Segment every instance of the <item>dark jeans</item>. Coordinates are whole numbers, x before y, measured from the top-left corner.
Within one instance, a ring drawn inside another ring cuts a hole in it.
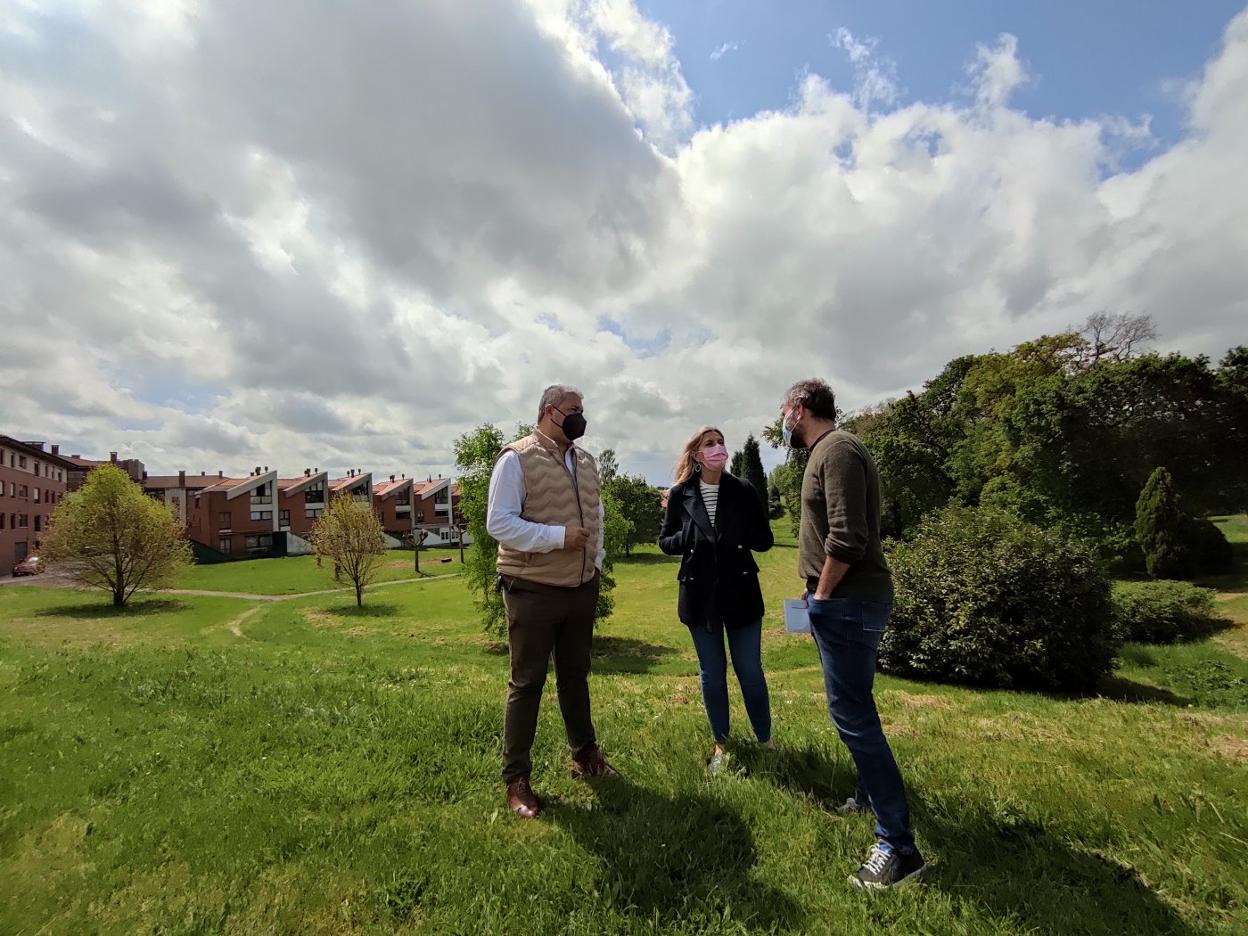
[[[747,713],[757,739],[762,743],[771,739],[771,720],[769,696],[761,661],[761,620],[751,625],[721,629],[715,633],[696,627],[690,629],[699,661],[701,693],[716,743],[726,741],[729,731],[729,705],[727,685],[727,662],[724,643],[725,632],[734,670],[740,685]]]
[[[859,789],[856,798],[869,803],[877,818],[876,836],[903,854],[915,848],[904,782],[881,726],[872,691],[879,645],[888,622],[892,602],[839,597],[821,601],[811,598],[808,603],[812,631],[822,664],[828,708],[839,735],[849,749],[858,771]]]
[[[572,755],[578,758],[597,747],[587,680],[590,670],[593,627],[600,583],[599,576],[577,588],[558,588],[509,577],[503,581],[503,597],[507,615],[510,656],[510,669],[503,735],[503,780],[509,783],[532,772],[531,751],[536,732],[540,704],[552,652],[554,657],[558,698]]]

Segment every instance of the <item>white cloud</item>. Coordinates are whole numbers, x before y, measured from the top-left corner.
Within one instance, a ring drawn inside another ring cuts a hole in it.
[[[724,43],[711,52],[709,57],[711,61],[718,61],[731,52],[739,51],[743,44],[743,41],[733,40]]]
[[[842,27],[828,37],[831,44],[845,52],[853,68],[855,76],[854,99],[860,108],[867,110],[878,104],[886,107],[894,105],[900,97],[901,91],[898,83],[897,66],[894,60],[877,53],[878,39],[874,37],[857,38],[848,28]]]
[[[662,472],[693,425],[721,423],[734,447],[773,417],[780,393],[796,377],[824,374],[851,407],[915,386],[954,355],[1005,346],[1105,309],[1152,313],[1168,346],[1216,355],[1243,338],[1248,312],[1248,197],[1239,179],[1248,142],[1248,12],[1229,24],[1224,45],[1185,90],[1189,129],[1177,144],[1158,146],[1145,118],[1034,119],[1010,106],[1010,94],[1028,77],[1013,36],[970,51],[970,97],[899,104],[897,71],[870,40],[839,32],[834,40],[856,68],[856,89],[842,94],[816,74],[805,77],[790,108],[698,129],[671,35],[627,2],[575,0],[346,6],[233,1],[200,6],[9,6],[0,22],[0,361],[4,431],[61,441],[86,454],[128,449],[160,471],[354,466],[422,474],[449,470],[453,436],[483,421],[527,421],[542,385],[560,379],[586,389],[592,446],[614,445],[627,465]],[[64,56],[56,31],[75,29],[75,55]],[[1139,168],[1120,169],[1125,149],[1150,156]]]

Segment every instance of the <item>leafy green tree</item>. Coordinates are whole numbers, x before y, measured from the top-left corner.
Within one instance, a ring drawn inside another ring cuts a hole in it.
[[[598,459],[598,463],[600,480],[603,485],[607,484],[619,474],[619,468],[616,454],[613,449],[610,448],[603,450]]]
[[[492,425],[486,424],[460,436],[456,441],[454,450],[459,477],[460,497],[459,512],[466,518],[472,543],[466,553],[465,576],[470,590],[473,594],[483,628],[489,634],[499,636],[506,633],[505,610],[497,586],[497,543],[487,532],[488,491],[491,474],[505,440],[501,431]]]
[[[1136,509],[1135,528],[1137,539],[1144,554],[1147,571],[1155,578],[1182,579],[1194,572],[1194,557],[1185,536],[1188,520],[1181,507],[1170,472],[1165,467],[1158,467],[1152,473],[1139,496]]]
[[[83,586],[111,592],[113,606],[124,607],[138,589],[164,587],[191,563],[191,547],[178,520],[169,508],[146,495],[123,470],[113,465],[103,465],[90,472],[83,487],[60,502],[51,516],[49,532],[43,544],[42,556],[52,566],[61,566]]]
[[[744,477],[746,470],[746,458],[744,450],[739,450],[733,453],[729,467],[729,473],[737,477]]]
[[[759,444],[754,435],[750,434],[747,438],[742,452],[743,458],[743,465],[745,473],[743,477],[756,491],[760,503],[765,505],[768,501],[767,478],[761,459]]]
[[[364,590],[375,581],[385,549],[384,533],[376,514],[370,505],[358,502],[348,496],[338,496],[331,499],[322,515],[313,526],[308,538],[318,556],[330,560],[333,564],[335,579],[349,581],[353,587],[358,608],[362,606]]]
[[[651,543],[657,540],[662,522],[662,495],[641,476],[624,474],[615,476],[604,484],[604,490],[610,493],[622,516],[629,524],[629,530],[622,544],[624,555],[631,555],[631,548],[640,543]]]

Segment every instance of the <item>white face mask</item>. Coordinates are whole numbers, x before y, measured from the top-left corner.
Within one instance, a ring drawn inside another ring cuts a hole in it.
[[[791,424],[786,419],[782,423],[782,434],[785,445],[789,448],[804,448],[804,446],[794,443],[793,435],[797,425],[800,421],[800,418]]]

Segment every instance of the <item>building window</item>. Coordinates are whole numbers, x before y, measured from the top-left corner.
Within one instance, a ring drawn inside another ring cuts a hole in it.
[[[272,511],[256,511],[254,510],[250,512],[250,521],[271,521],[272,517]]]
[[[0,530],[5,529],[6,523],[5,524],[6,519],[6,515],[0,512]]]
[[[266,483],[259,486],[252,491],[250,500],[253,506],[261,504],[272,504],[272,498],[270,485]]]
[[[41,515],[36,514],[34,517],[34,531],[37,533],[42,531],[42,519]]]
[[[306,504],[324,504],[325,500],[325,490],[323,482],[318,482],[305,490],[304,495]]]
[[[218,551],[227,555],[231,553],[231,540],[228,538],[220,538],[218,544]]]
[[[40,498],[41,496],[39,487],[33,487],[33,501],[37,504],[41,502]]]
[[[19,488],[19,496],[23,498],[29,498],[29,491],[28,486],[22,484]]]
[[[217,520],[219,528],[230,528],[231,524],[231,515],[229,511],[218,512]]]
[[[281,510],[279,516],[279,523],[281,527],[286,528],[290,526],[291,522],[291,510]]]
[[[18,468],[25,469],[27,460],[25,456],[18,456]]]
[[[18,528],[27,528],[29,525],[29,519],[27,514],[18,514]]]
[[[305,508],[305,517],[311,519],[319,519],[323,512],[323,508],[309,508]]]
[[[273,538],[271,534],[261,534],[259,535],[248,535],[245,539],[247,550],[252,553],[259,552],[265,552],[271,550],[273,543]]]

